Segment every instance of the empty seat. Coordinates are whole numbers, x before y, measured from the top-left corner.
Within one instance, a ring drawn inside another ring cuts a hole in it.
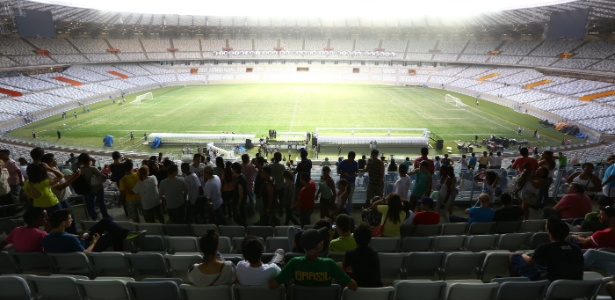
[[[476,235],[472,236],[468,236],[465,241],[465,245],[464,248],[469,251],[477,252],[494,249],[497,241],[498,241],[499,237],[498,235]]]
[[[284,284],[275,289],[271,289],[267,286],[248,286],[236,284],[233,285],[234,299],[237,300],[265,300],[263,299],[272,300],[286,300]],[[217,298],[211,298],[214,299],[219,299]]]
[[[47,255],[52,262],[52,266],[54,273],[64,274],[68,274],[83,275],[92,278],[94,277],[94,273],[89,261],[88,257],[84,253],[80,252],[73,252],[69,253],[48,253]]]
[[[148,236],[153,235],[157,235],[161,236],[165,235],[162,225],[163,224],[155,223],[138,223],[136,224],[135,224],[138,230],[147,230],[147,234]]]
[[[77,285],[79,286],[82,293],[85,299],[92,300],[130,300],[130,296],[126,286],[126,282],[116,279],[108,279],[102,278],[98,280],[77,280]]]
[[[52,266],[50,261],[46,254],[33,252],[28,253],[24,252],[15,252],[11,254],[19,267],[20,273],[36,274],[41,275],[47,275],[52,273]]]
[[[228,237],[224,236],[220,236],[219,238],[219,242],[218,251],[221,253],[232,253],[232,248],[231,239]]]
[[[469,299],[476,300],[490,300],[494,297],[499,285],[498,283],[452,283],[449,287],[447,293],[447,300],[465,300]]]
[[[168,281],[162,281],[160,282],[128,282],[126,285],[130,293],[132,300],[181,300],[182,298],[180,294],[179,287],[174,282]]]
[[[401,251],[404,252],[427,251],[431,251],[432,245],[434,238],[432,237],[404,237],[402,241]]]
[[[273,228],[274,232],[273,231],[274,236],[285,237],[287,237],[288,233],[288,228],[293,226],[276,226]]]
[[[140,277],[140,278],[147,277],[169,277],[169,272],[168,267],[164,258],[162,254],[158,253],[131,253],[125,255],[134,273],[135,278]]]
[[[443,281],[451,277],[458,277],[466,279],[479,278],[480,272],[485,255],[484,253],[455,252],[451,253],[448,253],[444,259],[443,266],[439,269],[440,277]]]
[[[0,276],[0,299],[7,300],[31,300],[32,298],[31,291],[26,280],[18,276]]]
[[[417,278],[432,279],[437,271],[442,265],[445,256],[445,252],[412,252],[407,254],[404,263],[403,269],[405,274],[404,278]]]
[[[521,226],[522,222],[520,221],[507,221],[505,222],[497,222],[494,229],[494,233],[498,234],[507,233],[513,233],[518,231]]]
[[[255,236],[260,237],[264,240],[274,235],[274,231],[273,227],[269,226],[247,226],[246,229],[246,234]]]
[[[94,271],[97,276],[106,276],[127,277],[131,277],[132,275],[131,269],[129,264],[123,253],[119,252],[96,252],[92,253],[88,253],[87,255],[93,267]]]
[[[75,278],[68,276],[31,276],[27,278],[27,280],[33,288],[33,293],[38,298],[54,300],[81,300],[81,295]]]
[[[474,222],[468,226],[468,234],[471,235],[484,235],[493,233],[493,229],[494,229],[496,223],[494,222]]]
[[[414,226],[414,229],[412,234],[413,236],[426,237],[435,236],[440,234],[442,225],[437,224],[435,225],[420,225]]]
[[[396,237],[375,237],[371,239],[370,246],[377,250],[379,252],[392,253],[399,252],[399,249],[400,239]]]
[[[549,235],[547,232],[536,232],[531,235],[529,243],[529,248],[534,250],[539,246],[550,242]]]
[[[500,238],[498,242],[497,248],[501,250],[516,251],[528,248],[527,247],[527,241],[530,234],[528,233],[509,233],[500,235]]]
[[[395,289],[395,300],[405,300],[409,299],[418,300],[439,300],[444,298],[446,286],[446,282],[441,281],[421,280],[400,280],[394,282],[393,286]]]
[[[323,300],[339,300],[341,291],[339,285],[335,284],[330,286],[322,287],[305,287],[294,284],[290,286],[291,295],[290,299],[297,300],[312,300],[316,299]]]
[[[602,283],[602,280],[554,280],[549,286],[546,292],[545,299],[549,300],[554,299],[575,299],[579,298],[586,299],[593,299]]]
[[[168,254],[164,256],[167,262],[170,272],[171,277],[176,278],[181,278],[184,282],[188,282],[187,280],[188,268],[195,264],[203,262],[203,259],[201,255],[190,255],[176,254],[172,255]]]
[[[163,227],[163,231],[165,235],[170,236],[186,237],[192,235],[191,229],[189,224],[165,224],[161,227]]]
[[[217,226],[214,224],[192,224],[191,226],[191,230],[193,235],[199,237],[204,236],[207,232],[208,230],[213,229],[217,232],[218,232]]]
[[[16,274],[20,272],[17,263],[10,254],[6,251],[0,251],[0,274]]]
[[[462,250],[466,236],[435,236],[432,247],[433,251],[442,251],[446,252],[453,251],[458,251]]]
[[[167,236],[165,238],[169,253],[184,252],[198,252],[199,250],[197,240],[195,237],[189,236]]]
[[[380,275],[384,285],[390,285],[394,280],[401,279],[404,273],[403,270],[404,261],[405,257],[405,253],[378,253],[380,264]]]
[[[353,291],[347,288],[344,289],[342,299],[345,300],[393,300],[395,292],[394,288],[390,286],[386,287],[374,288],[360,288],[355,291]]]
[[[480,280],[487,281],[492,278],[498,276],[508,276],[509,272],[509,261],[510,253],[506,252],[487,252],[480,272],[481,276]]]
[[[278,249],[282,249],[286,252],[288,252],[292,249],[290,249],[290,245],[287,237],[278,237],[274,236],[272,237],[268,237],[266,240],[266,247],[268,252],[276,252],[274,251]]]
[[[538,300],[543,298],[548,287],[550,283],[548,280],[544,280],[540,281],[506,281],[501,283],[496,295],[495,300],[516,300],[520,299],[529,300]]]
[[[222,226],[218,226],[218,231],[220,236],[231,237],[229,238],[238,237],[245,237],[246,233],[246,231],[245,227],[241,226],[221,225]]]
[[[465,223],[445,223],[447,224],[442,224],[442,230],[440,234],[443,235],[462,235],[466,234],[467,228],[467,224]]]
[[[134,231],[136,229],[134,223],[133,223],[129,221],[115,221],[116,224],[125,229],[130,231]]]
[[[519,232],[538,232],[545,231],[545,220],[543,219],[535,219],[531,220],[526,220],[522,222]]]
[[[137,240],[137,247],[142,251],[166,252],[167,248],[165,240],[162,235],[147,235]]]

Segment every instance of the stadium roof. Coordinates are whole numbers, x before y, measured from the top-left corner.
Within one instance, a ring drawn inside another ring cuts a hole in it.
[[[288,1],[275,0],[251,1],[247,0],[221,1],[226,6],[214,6],[212,1],[202,1],[188,5],[187,0],[164,1],[167,14],[155,14],[154,4],[164,2],[159,0],[38,0],[34,1],[18,0],[0,0],[3,8],[1,14],[6,22],[18,9],[27,9],[51,11],[59,31],[75,29],[124,29],[136,31],[163,31],[177,28],[179,32],[202,33],[202,28],[358,28],[387,29],[396,28],[424,33],[430,33],[446,28],[469,33],[541,33],[552,12],[585,9],[590,10],[589,30],[604,33],[615,31],[615,0],[544,0],[540,1],[520,0],[516,1],[478,0],[434,0],[426,1],[382,0],[377,2],[361,0],[305,1],[303,5],[288,5]],[[110,10],[100,10],[96,3],[111,4]],[[360,8],[367,8],[376,14],[370,16],[362,13]],[[273,8],[284,6],[284,2],[289,9],[284,13]],[[259,14],[247,12],[256,12],[256,7],[249,3],[259,4]],[[287,11],[300,11],[307,15],[291,14]],[[311,8],[315,8],[322,13],[318,17]],[[503,5],[486,5],[501,2],[508,2]]]

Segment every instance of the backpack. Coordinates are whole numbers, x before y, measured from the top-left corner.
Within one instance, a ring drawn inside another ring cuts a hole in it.
[[[7,168],[2,167],[1,169],[0,167],[0,196],[8,195],[7,194],[11,191],[9,183],[8,184],[9,173]]]
[[[87,180],[85,176],[82,175],[77,178],[71,185],[73,188],[76,194],[82,195],[86,195],[90,193],[91,189],[91,186],[89,180]]]

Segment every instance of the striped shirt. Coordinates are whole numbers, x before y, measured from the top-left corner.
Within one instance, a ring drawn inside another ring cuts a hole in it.
[[[382,184],[384,179],[383,176],[384,176],[383,171],[383,164],[381,160],[372,158],[368,160],[366,168],[369,177],[369,185],[372,185],[377,186]]]

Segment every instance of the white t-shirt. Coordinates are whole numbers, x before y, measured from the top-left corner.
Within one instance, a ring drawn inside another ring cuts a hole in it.
[[[235,268],[232,261],[225,261],[222,269],[220,273],[210,274],[205,274],[201,272],[198,268],[200,264],[194,264],[188,274],[188,279],[194,286],[205,287],[212,285],[212,286],[223,285],[232,285],[234,280]],[[219,278],[218,274],[220,274]]]
[[[61,190],[57,190],[53,187],[63,184],[67,181],[63,178],[59,182],[52,186],[52,192],[54,193],[60,202],[65,200],[72,195],[72,193],[69,187],[67,187]],[[48,171],[47,173],[49,180],[52,180],[56,178],[55,174],[52,172]],[[57,171],[57,168],[53,168],[56,169]]]
[[[219,208],[223,204],[223,200],[221,196],[221,181],[217,175],[213,175],[213,177],[207,180],[203,188],[204,196],[212,201],[212,206],[214,210]]]
[[[406,177],[399,177],[399,179],[394,183],[393,192],[398,194],[402,199],[408,199],[408,192],[410,188],[411,180],[409,176],[404,176]]]
[[[278,274],[281,270],[277,265],[272,263],[268,264],[263,264],[259,267],[251,267],[248,261],[243,260],[239,262],[236,266],[236,275],[238,280],[240,284],[245,285],[267,285],[272,278]]]
[[[196,174],[192,173],[189,175],[184,177],[184,183],[188,191],[188,201],[190,201],[190,203],[194,205],[199,195],[199,188],[202,186],[200,181]]]
[[[133,192],[138,194],[140,198],[143,209],[150,209],[160,204],[158,189],[158,183],[156,177],[153,175],[142,181],[138,181],[134,187]]]
[[[192,164],[190,164],[190,171],[192,174],[196,174],[196,175],[199,180],[201,184],[201,186],[204,184],[203,171],[206,165],[202,163],[200,163],[198,167],[196,167]]]

